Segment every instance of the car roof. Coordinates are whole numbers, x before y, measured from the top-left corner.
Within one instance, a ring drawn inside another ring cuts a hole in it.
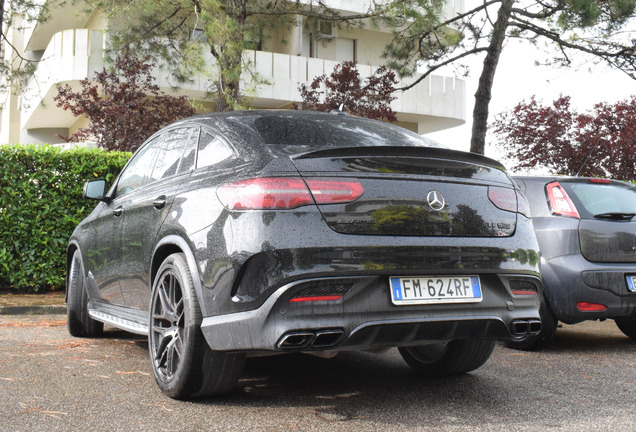
[[[447,147],[414,132],[399,125],[347,114],[339,111],[325,112],[306,110],[273,110],[253,110],[205,113],[185,118],[166,127],[171,128],[195,124],[206,125],[210,127],[221,127],[226,133],[232,131],[241,133],[241,140],[245,139],[248,144],[240,147],[247,148],[253,147],[257,140],[267,144],[263,136],[255,125],[258,120],[270,118],[274,121],[279,120],[292,120],[291,125],[300,125],[317,121],[323,122],[334,121],[333,123],[349,123],[353,129],[358,127],[371,130],[380,128],[392,133],[397,132],[406,136],[411,135],[423,146],[429,148],[433,152],[438,149],[437,154],[454,155],[462,160],[493,167],[505,171],[505,167],[498,161],[487,157],[483,155],[448,149]]]
[[[512,178],[527,181],[548,181],[555,180],[557,181],[562,180],[574,182],[588,182],[591,180],[606,180],[617,183],[622,183],[631,184],[627,182],[610,178],[594,177],[564,176],[558,175],[532,176],[528,175],[511,175]]]
[[[636,187],[636,185],[632,183],[620,180],[612,179],[605,179],[597,177],[587,177],[565,176],[560,176],[556,175],[550,176],[534,176],[512,175],[513,180],[526,183],[537,184],[537,183],[543,185],[555,181],[560,181],[566,183],[585,183],[594,184],[593,180],[606,180],[610,182],[604,183],[599,182],[595,184],[601,185],[606,184],[621,185],[625,187]]]

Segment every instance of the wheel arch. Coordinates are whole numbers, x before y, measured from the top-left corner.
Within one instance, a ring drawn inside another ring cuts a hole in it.
[[[176,235],[169,235],[160,240],[155,247],[150,266],[150,286],[153,287],[158,270],[165,259],[169,256],[175,253],[183,253],[186,258],[187,265],[191,275],[197,297],[201,308],[201,312],[206,316],[206,307],[205,298],[203,294],[200,273],[193,253],[188,243],[183,238]]]
[[[577,296],[579,292],[578,281],[578,275],[565,265],[561,257],[543,262],[541,268],[541,274],[543,285],[543,293],[547,308],[552,312],[556,319],[568,324],[573,324],[580,321],[574,317],[575,312],[574,309]]]
[[[67,247],[66,255],[65,290],[65,303],[68,303],[68,291],[69,274],[72,260],[73,256],[76,251],[80,250],[79,246],[76,241],[71,241]],[[81,257],[81,250],[80,255]]]

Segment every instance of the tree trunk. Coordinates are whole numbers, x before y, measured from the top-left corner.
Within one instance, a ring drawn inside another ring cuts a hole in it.
[[[488,109],[491,98],[492,89],[494,77],[504,42],[506,37],[506,32],[508,27],[513,5],[516,0],[502,0],[501,4],[493,30],[491,39],[483,65],[483,67],[475,97],[475,103],[473,113],[473,121],[470,152],[484,154],[488,117]]]
[[[232,34],[225,43],[225,47],[220,50],[221,54],[217,59],[219,63],[220,73],[217,92],[217,102],[216,111],[220,112],[229,111],[233,111],[239,103],[240,95],[240,79],[242,70],[243,38],[247,17],[246,5],[249,0],[226,0],[227,26],[232,29]]]
[[[0,32],[3,38],[4,37],[8,36],[4,33],[5,31],[5,4],[4,0],[0,0]],[[4,58],[4,52],[3,48],[5,44],[0,44],[0,59]],[[9,32],[9,30],[7,27],[6,31]]]

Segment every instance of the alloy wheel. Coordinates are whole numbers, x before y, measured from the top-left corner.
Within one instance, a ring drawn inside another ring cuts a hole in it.
[[[172,380],[179,367],[184,354],[184,333],[185,329],[184,308],[182,289],[176,274],[171,269],[167,269],[163,274],[153,297],[151,323],[151,347],[155,368],[163,381],[168,382]]]

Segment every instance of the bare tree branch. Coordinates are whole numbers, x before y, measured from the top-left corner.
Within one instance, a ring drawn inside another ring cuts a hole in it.
[[[562,38],[558,33],[535,25],[527,21],[519,20],[513,21],[509,24],[523,31],[529,31],[546,38],[554,42],[560,46],[589,54],[595,56],[605,58],[626,58],[634,55],[635,49],[634,47],[629,47],[621,46],[618,51],[608,51],[598,47],[592,48],[571,42]]]
[[[336,22],[353,21],[386,16],[384,9],[376,9],[373,11],[368,13],[349,15],[345,15],[322,13],[312,10],[289,8],[290,9],[276,10],[258,10],[246,11],[246,16],[255,16],[268,17],[283,16],[298,15],[317,19],[325,21]],[[499,0],[491,0],[495,2]]]
[[[0,34],[0,41],[4,40],[6,44],[10,47],[14,55],[18,57],[21,61],[29,63],[37,63],[40,61],[26,58],[22,55],[20,53],[16,47],[11,43],[5,35],[5,31],[1,31]]]
[[[171,14],[165,18],[159,21],[148,29],[146,30],[145,34],[148,35],[152,34],[156,29],[162,26],[162,25],[170,20],[178,14],[182,9],[181,7],[177,7],[172,14]]]
[[[487,50],[487,47],[480,47],[465,51],[460,54],[448,59],[443,62],[439,63],[428,68],[426,72],[424,73],[416,80],[412,83],[406,86],[398,88],[395,90],[404,91],[409,90],[418,84],[422,81],[428,76],[438,69],[453,63],[461,59]]]
[[[521,15],[533,19],[546,19],[554,16],[554,14],[563,9],[564,4],[560,1],[556,3],[553,7],[545,4],[538,1],[544,9],[541,13],[534,13],[530,12],[525,9],[513,8],[512,11],[513,15]]]
[[[459,14],[445,21],[434,27],[434,31],[435,30],[451,25],[467,17],[472,16],[486,9],[490,6],[497,3],[501,3],[502,0],[490,0],[482,3],[481,5],[474,8],[469,11]]]

